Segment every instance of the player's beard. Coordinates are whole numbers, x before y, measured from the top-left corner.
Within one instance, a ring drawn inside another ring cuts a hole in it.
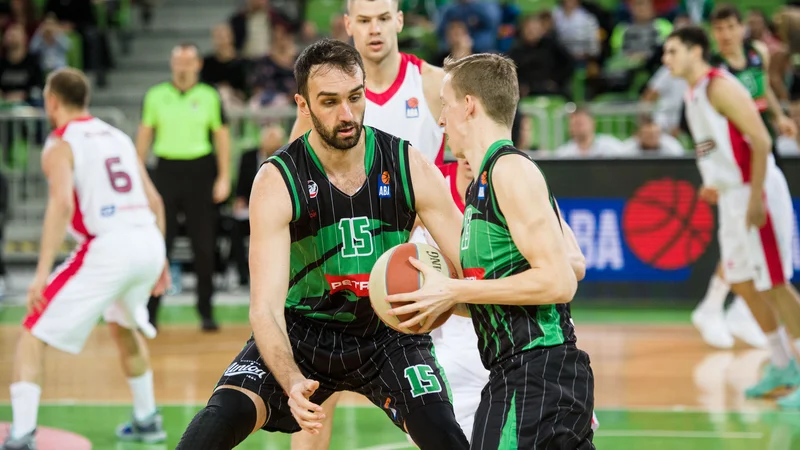
[[[316,132],[317,132],[328,147],[345,151],[352,149],[359,142],[363,127],[362,127],[364,115],[363,112],[359,121],[340,122],[332,129],[328,129],[318,119],[312,111],[310,111],[311,118]],[[338,132],[349,127],[354,127],[354,132],[352,136],[343,137],[339,137]]]

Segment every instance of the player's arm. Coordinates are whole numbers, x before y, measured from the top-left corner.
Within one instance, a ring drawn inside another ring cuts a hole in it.
[[[769,109],[778,126],[781,133],[793,138],[797,131],[793,121],[785,114],[782,106],[778,98],[772,88],[768,79],[765,88],[765,92]],[[771,63],[770,54],[765,44],[760,41],[754,41],[753,44],[755,49],[761,56],[763,68],[764,72],[769,76]]]
[[[443,69],[424,62],[422,66],[421,73],[423,80],[423,91],[424,95],[434,119],[438,120],[441,114],[442,104],[440,97],[440,91],[445,73]]]
[[[218,103],[211,118],[210,126],[212,133],[217,162],[217,175],[213,190],[213,198],[216,203],[221,203],[227,200],[230,194],[230,134],[224,109],[221,99],[218,94],[215,99]]]
[[[303,115],[298,108],[297,112],[297,116],[290,133],[289,142],[291,142],[295,140],[303,135],[312,128],[312,122],[310,118]]]
[[[138,156],[142,162],[146,162],[149,150],[152,144],[154,135],[154,130],[156,119],[156,106],[153,99],[152,91],[148,91],[144,99],[142,107],[142,116],[135,140],[135,144]]]
[[[163,236],[166,236],[165,211],[163,200],[151,180],[144,164],[141,160],[138,162],[140,178],[142,181],[146,197],[150,208],[156,218],[157,225]]]
[[[768,73],[770,86],[779,101],[788,102],[789,100],[789,92],[784,78],[790,55],[786,46],[782,45],[780,49],[771,54],[767,73]]]
[[[64,240],[73,212],[76,207],[73,195],[74,184],[73,179],[73,155],[70,145],[61,139],[57,139],[45,148],[41,158],[43,171],[48,183],[48,198],[44,220],[39,256],[36,272],[36,278],[42,280],[48,278],[59,250]]]
[[[565,219],[557,203],[556,203],[566,246],[567,254],[569,261],[575,275],[577,281],[581,281],[585,277],[586,271],[586,261],[575,236]]]

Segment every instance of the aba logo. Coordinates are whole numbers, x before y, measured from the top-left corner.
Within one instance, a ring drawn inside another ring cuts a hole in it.
[[[390,173],[387,171],[383,171],[378,181],[378,194],[379,198],[391,198],[391,192],[389,184],[390,182]]]
[[[706,156],[712,152],[716,147],[715,140],[709,139],[704,141],[696,143],[695,148],[697,158],[702,158]]]
[[[484,171],[481,175],[479,184],[478,195],[478,199],[482,199],[481,200],[485,198],[485,192],[487,185],[487,180],[488,176],[486,171]]]
[[[673,270],[685,268],[696,261],[704,253],[711,242],[714,229],[714,220],[711,207],[698,198],[695,187],[688,181],[667,178],[648,182],[637,189],[624,208],[622,220],[623,235],[632,253],[645,264],[660,270]]]
[[[406,118],[415,118],[419,117],[419,100],[415,97],[410,97],[406,102]]]
[[[763,62],[762,61],[759,55],[756,51],[751,50],[748,55],[750,60],[751,64],[755,65],[759,65]]]
[[[313,180],[309,180],[308,183],[308,190],[309,196],[312,200],[313,199],[317,196],[318,192],[318,186]]]

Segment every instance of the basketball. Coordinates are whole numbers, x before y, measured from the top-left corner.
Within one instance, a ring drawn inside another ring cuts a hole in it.
[[[385,184],[389,184],[390,179],[390,175],[388,171],[384,171],[381,176],[382,183]]]
[[[712,239],[714,228],[714,220],[711,207],[697,197],[695,186],[685,180],[663,179],[648,182],[636,190],[624,209],[622,224],[625,238],[633,253],[646,264],[661,270],[673,270],[688,266],[696,261],[705,251]]]
[[[370,274],[369,283],[369,293],[372,306],[376,313],[387,326],[404,333],[418,334],[424,322],[416,325],[412,328],[401,328],[399,324],[412,318],[414,314],[407,314],[396,316],[387,316],[387,311],[393,307],[401,306],[407,302],[389,304],[385,299],[388,295],[413,292],[421,288],[424,282],[424,277],[409,261],[409,257],[415,257],[423,263],[433,267],[444,275],[454,279],[458,277],[455,267],[441,252],[431,245],[420,243],[405,243],[396,246],[385,252],[376,262]],[[450,310],[438,317],[430,329],[434,329],[442,325],[454,311]]]

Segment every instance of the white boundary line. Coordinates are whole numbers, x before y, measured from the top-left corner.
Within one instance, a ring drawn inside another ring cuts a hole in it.
[[[764,437],[763,433],[757,432],[726,432],[704,431],[663,430],[603,430],[602,427],[596,433],[596,437],[616,437],[620,438],[631,437],[683,438],[692,439],[761,439]]]

